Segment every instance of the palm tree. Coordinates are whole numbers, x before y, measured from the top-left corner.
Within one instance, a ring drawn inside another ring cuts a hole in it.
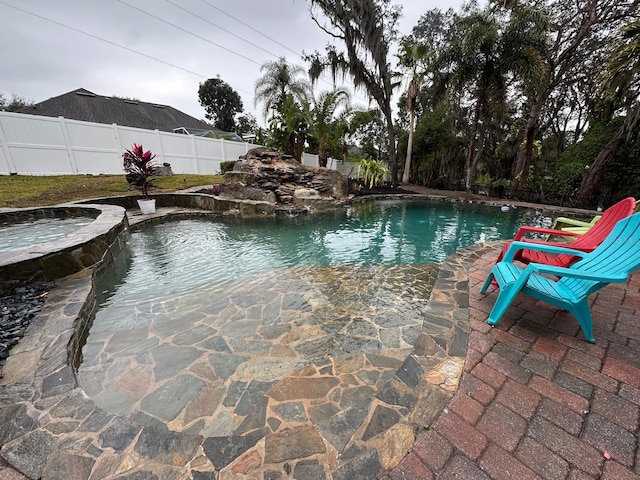
[[[470,88],[472,105],[472,111],[466,167],[465,187],[469,191],[474,179],[476,166],[483,153],[484,142],[487,126],[493,122],[502,120],[507,112],[507,101],[510,82],[518,83],[526,89],[529,84],[540,82],[545,73],[544,62],[544,51],[546,47],[545,32],[549,21],[542,11],[533,7],[519,7],[512,12],[506,25],[502,25],[494,12],[489,10],[472,12],[466,16],[460,18],[458,25],[459,35],[440,60],[444,64],[454,65],[451,74],[447,79],[451,90],[462,92]]]
[[[309,117],[310,135],[318,141],[318,159],[320,167],[327,167],[328,149],[332,141],[339,141],[341,136],[341,130],[337,124],[336,112],[342,107],[348,110],[350,97],[349,92],[343,89],[338,88],[327,92],[323,92],[315,99],[313,107],[309,112]]]
[[[335,78],[338,73],[349,74],[356,88],[364,88],[370,97],[375,100],[385,120],[389,163],[393,178],[393,183],[397,181],[397,166],[394,123],[391,105],[393,90],[395,86],[392,82],[392,74],[388,57],[390,42],[397,36],[396,25],[401,10],[388,0],[311,0],[312,17],[319,27],[332,37],[334,44],[327,46],[326,55],[322,56],[317,52],[305,58],[311,63],[310,72],[311,79],[316,81],[327,68]],[[345,52],[338,50],[336,46],[337,41],[344,43]],[[319,10],[323,15],[315,15],[314,8]]]
[[[458,27],[461,33],[446,54],[447,60],[455,64],[449,87],[461,93],[470,89],[473,101],[466,166],[465,187],[469,192],[474,179],[475,168],[483,152],[485,125],[493,116],[502,116],[506,109],[506,98],[507,92],[504,66],[499,52],[499,23],[489,12],[475,12],[461,18]]]
[[[590,167],[580,186],[578,197],[582,204],[587,204],[604,172],[622,146],[629,138],[640,121],[640,102],[637,95],[640,90],[640,21],[636,20],[626,26],[623,30],[621,39],[611,55],[607,67],[607,71],[603,83],[603,88],[608,94],[608,101],[625,107],[627,114],[623,123],[618,131],[598,155]]]
[[[406,107],[408,108],[410,116],[407,151],[402,179],[402,183],[408,184],[410,177],[411,162],[413,139],[415,124],[415,114],[419,92],[424,78],[424,73],[420,71],[420,64],[425,61],[429,52],[427,45],[423,44],[412,44],[405,40],[401,47],[401,52],[399,56],[400,65],[410,70],[410,79],[406,95]]]
[[[255,88],[255,105],[259,102],[264,102],[264,119],[268,117],[270,112],[280,112],[289,94],[297,101],[301,103],[307,99],[310,89],[310,87],[305,70],[301,67],[287,63],[285,58],[282,57],[276,61],[270,61],[261,66],[261,72],[264,72],[263,76],[256,81]]]
[[[272,145],[282,150],[285,154],[293,156],[297,161],[301,162],[308,131],[308,120],[309,102],[304,100],[302,104],[298,103],[292,94],[288,94],[279,107],[279,111],[275,111],[269,122],[269,128],[271,133]]]

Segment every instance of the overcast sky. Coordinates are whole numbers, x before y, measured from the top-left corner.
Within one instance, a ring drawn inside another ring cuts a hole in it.
[[[200,106],[197,93],[200,82],[219,76],[241,95],[245,109],[263,123],[261,105],[254,107],[253,90],[263,64],[283,56],[291,63],[305,66],[299,54],[323,50],[330,38],[312,22],[306,0],[0,0],[0,43],[2,50],[0,62],[0,92],[7,99],[16,94],[36,103],[82,87],[99,95],[131,97],[147,102],[169,105],[199,119],[204,119],[204,109]],[[433,8],[459,8],[462,0],[394,0],[403,6],[403,17],[399,23],[401,34],[408,34],[424,12]],[[320,90],[330,90],[331,84],[325,80],[317,85]],[[366,96],[357,92],[355,101],[363,103]]]

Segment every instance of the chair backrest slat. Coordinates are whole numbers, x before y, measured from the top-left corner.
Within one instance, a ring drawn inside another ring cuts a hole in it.
[[[610,207],[604,211],[601,218],[585,233],[571,243],[571,248],[588,251],[594,249],[604,241],[609,235],[619,220],[631,216],[636,208],[636,200],[632,197],[627,197]],[[563,265],[570,265],[574,260],[574,256],[563,254],[557,257],[558,264]]]
[[[633,271],[640,268],[640,212],[618,222],[610,233],[594,251],[588,254],[581,260],[574,264],[571,268],[578,270],[604,274],[621,273],[628,276]],[[586,280],[563,277],[560,281],[579,296],[590,293],[599,287],[603,282],[595,280]]]

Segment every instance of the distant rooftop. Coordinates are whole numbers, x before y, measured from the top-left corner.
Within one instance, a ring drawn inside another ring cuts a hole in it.
[[[102,96],[82,88],[75,90],[30,106],[23,108],[19,113],[52,117],[63,117],[69,119],[106,124],[114,124],[145,129],[181,133],[190,133],[201,136],[203,132],[212,132],[217,136],[235,140],[242,140],[239,136],[234,133],[221,131],[193,117],[170,106],[125,98]]]

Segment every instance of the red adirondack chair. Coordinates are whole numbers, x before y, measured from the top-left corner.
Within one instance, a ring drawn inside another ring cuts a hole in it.
[[[633,214],[636,206],[635,199],[631,197],[627,197],[604,211],[601,218],[597,221],[593,227],[583,234],[579,234],[563,231],[530,226],[520,227],[513,240],[527,242],[551,245],[568,248],[585,252],[591,252],[602,243],[612,230],[618,221]],[[554,256],[543,252],[526,249],[520,249],[513,258],[523,263],[538,263],[563,267],[568,267],[580,258],[570,254],[561,254]],[[572,243],[562,243],[523,238],[527,233],[538,233],[546,235],[572,236],[576,238]],[[496,263],[502,260],[503,256],[511,242],[509,242],[504,248],[498,258]]]

